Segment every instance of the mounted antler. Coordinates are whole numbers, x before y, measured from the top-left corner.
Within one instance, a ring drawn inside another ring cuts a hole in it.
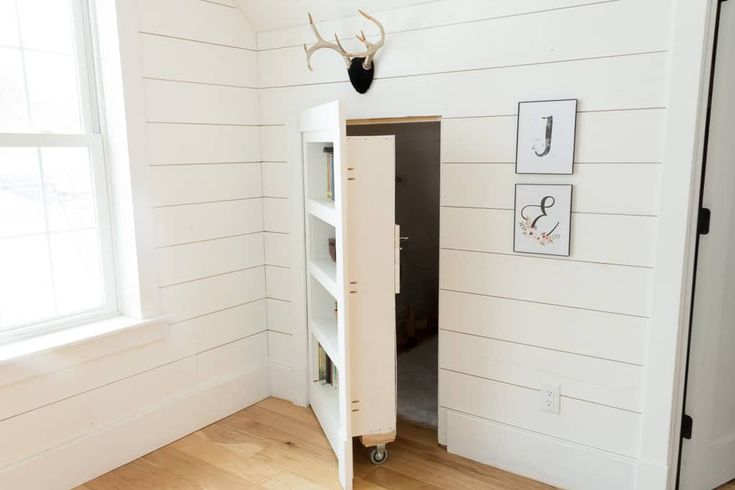
[[[308,16],[310,25],[318,41],[310,48],[304,43],[304,48],[307,55],[307,65],[310,71],[314,71],[311,65],[311,57],[313,53],[320,49],[331,49],[337,52],[344,57],[348,66],[351,60],[350,60],[346,52],[341,45],[336,34],[335,35],[336,43],[327,42],[321,35],[315,25],[311,13],[309,13]]]
[[[374,76],[374,72],[373,61],[377,53],[385,44],[385,31],[382,24],[375,18],[363,11],[359,10],[360,14],[377,25],[380,31],[381,37],[379,41],[375,43],[371,43],[363,31],[355,37],[367,48],[364,52],[349,52],[345,50],[336,34],[335,35],[335,42],[328,42],[322,37],[317,28],[310,13],[308,15],[309,19],[309,23],[317,39],[316,43],[309,48],[305,43],[304,47],[307,57],[307,66],[312,72],[311,59],[313,53],[320,49],[330,49],[339,53],[344,59],[347,65],[349,74],[354,87],[361,93],[365,93],[369,87]],[[357,62],[361,65],[362,72],[358,71]]]

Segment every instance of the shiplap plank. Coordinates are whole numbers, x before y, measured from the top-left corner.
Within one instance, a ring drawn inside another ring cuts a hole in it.
[[[250,372],[268,364],[268,332],[262,332],[255,335],[208,350],[197,355],[198,383],[210,383],[217,380],[230,379],[240,374]]]
[[[586,8],[547,10],[542,14],[525,16],[512,16],[484,21],[440,26],[429,29],[411,29],[391,35],[391,48],[381,52],[376,62],[380,67],[377,77],[382,78],[493,67],[513,66],[610,56],[640,52],[662,51],[667,49],[669,41],[668,25],[657,21],[664,12],[670,11],[672,6],[654,2],[632,4],[625,2],[610,2],[593,5]],[[258,58],[260,86],[268,87],[312,83],[327,83],[346,80],[347,75],[342,58],[326,51],[317,53],[312,60],[315,71],[289,69],[303,64],[303,47],[294,46],[284,49],[261,51]],[[467,46],[503,46],[503,49],[461,49]],[[415,46],[420,46],[432,56],[415,56]],[[343,44],[359,50],[360,44],[353,38]],[[626,37],[619,37],[619,27],[626,24]],[[528,49],[535,45],[540,49]],[[568,35],[573,28],[574,36]]]
[[[596,262],[650,267],[654,266],[657,226],[657,218],[638,216],[596,215],[574,214],[572,218],[571,255],[570,259]],[[509,254],[513,253],[513,210],[454,208],[445,208],[441,209],[441,220],[440,241],[441,247],[446,248]]]
[[[264,162],[262,167],[263,177],[263,195],[269,197],[276,197],[287,198],[289,190],[288,165],[287,163],[276,163]]]
[[[562,397],[558,414],[539,411],[539,394],[537,390],[525,388],[444,370],[439,373],[440,379],[439,385],[441,404],[446,408],[477,416],[494,421],[552,436],[618,454],[633,457],[637,456],[641,418],[639,414],[575,399]]]
[[[244,270],[162,288],[160,294],[163,313],[172,316],[173,321],[177,322],[259,300],[265,298],[265,275],[263,266],[251,269]]]
[[[93,427],[100,427],[120,419],[133,416],[147,410],[149,406],[161,403],[183,393],[196,382],[196,362],[193,356],[130,378],[58,402],[0,422],[0,439],[14,442],[0,445],[0,466],[6,466],[34,455],[43,448],[52,448],[85,435]],[[145,404],[141,404],[140,400],[145,400]]]
[[[269,298],[267,299],[268,323],[268,329],[288,334],[293,334],[293,323],[291,313],[291,304],[290,302]]]
[[[539,390],[544,383],[560,386],[560,395],[638,412],[642,410],[643,367],[536,347],[483,338],[449,331],[441,331],[439,342],[439,364],[440,368]]]
[[[288,199],[263,198],[263,211],[265,231],[272,232],[288,233],[289,227]]]
[[[290,269],[279,267],[275,267],[266,265],[266,284],[267,296],[270,298],[285,300],[291,300],[291,286],[292,275]]]
[[[264,243],[262,234],[250,234],[163,248],[157,250],[159,277],[159,285],[164,286],[254,267],[264,264]]]
[[[140,3],[140,31],[181,38],[250,49],[254,49],[256,45],[255,35],[242,14],[238,10],[213,3],[199,0],[146,0]]]
[[[259,128],[244,126],[216,126],[204,125],[156,124],[146,124],[146,133],[148,157],[151,165],[212,163],[247,163],[260,161],[260,141]]]
[[[500,340],[641,365],[645,363],[648,333],[648,319],[520,301],[449,291],[440,291],[440,328]]]
[[[239,201],[231,201],[158,208],[154,210],[156,222],[156,242],[159,247],[258,232],[263,231],[262,199],[250,199]]]
[[[522,183],[562,183],[575,185],[572,208],[574,212],[585,213],[629,214],[654,216],[658,215],[660,178],[662,165],[608,164],[576,166],[574,176],[523,175]],[[515,183],[520,183],[513,164],[445,164],[442,168],[442,183],[441,190],[443,206],[458,206],[503,209],[514,209]]]
[[[293,357],[292,353],[293,349],[292,340],[292,336],[290,335],[275,331],[268,331],[268,346],[269,358],[271,362],[284,366],[291,367]]]
[[[441,250],[441,271],[440,285],[443,289],[459,291],[602,311],[641,316],[648,316],[650,312],[650,299],[653,271],[648,269],[566,261],[526,256],[512,256],[449,250]]]
[[[289,267],[290,263],[289,252],[289,238],[288,234],[264,232],[265,250],[265,261],[266,265]]]
[[[614,455],[527,430],[523,430],[449,410],[447,414],[447,451],[501,469],[551,484],[559,488],[593,488],[597,490],[617,490],[634,488],[637,466],[634,459]]]
[[[152,80],[144,80],[144,90],[146,106],[146,122],[193,123],[243,125],[258,125],[258,95],[255,89],[224,86],[218,86],[172,81]]]
[[[253,198],[262,196],[261,182],[261,166],[257,163],[239,164],[184,165],[176,166],[156,166],[151,168],[152,205],[157,206],[165,206]]]
[[[260,141],[262,161],[267,162],[285,162],[287,158],[286,127],[281,125],[265,126],[260,127]]]
[[[201,1],[205,1],[228,7],[235,9],[237,9],[237,0],[199,0]]]
[[[428,30],[427,35],[431,35],[430,28],[450,24],[464,24],[480,20],[503,19],[510,16],[524,16],[543,15],[549,11],[579,7],[583,9],[600,2],[596,0],[526,0],[522,3],[515,0],[495,0],[491,3],[484,0],[454,0],[450,2],[432,2],[399,9],[394,9],[384,12],[374,12],[386,26],[386,30],[389,35],[408,30]],[[258,33],[258,47],[263,50],[287,46],[300,46],[313,40],[313,33],[306,23],[300,26]],[[341,39],[352,39],[355,33],[367,27],[366,31],[369,35],[374,33],[364,18],[356,14],[352,17],[321,21],[317,19],[317,25],[322,33],[337,33]],[[659,2],[665,9],[667,4],[661,4],[661,0],[646,0]]]
[[[665,109],[586,113],[578,113],[575,157],[576,162],[591,163],[626,162],[630,163],[651,162],[661,162],[663,158],[663,141]],[[442,121],[442,161],[447,162],[480,162],[485,163],[516,162],[516,146],[517,116],[503,116],[488,118],[454,119]]]
[[[347,118],[394,117],[437,115],[452,117],[511,115],[516,113],[518,101],[577,97],[580,101],[579,110],[585,112],[591,111],[662,107],[666,106],[666,93],[661,87],[666,87],[669,61],[667,53],[648,54],[484,70],[376,80],[370,90],[384,97],[364,97],[357,94],[349,83],[297,86],[286,88],[264,89],[260,91],[260,104],[263,124],[281,124],[286,120],[286,115],[334,99],[343,101]]]
[[[267,329],[267,307],[265,298],[257,301],[218,311],[207,315],[182,322],[174,326],[174,328],[183,328],[192,332],[195,339],[196,352],[200,353],[261,332]]]
[[[158,36],[142,34],[141,39],[143,58],[143,77],[148,78],[183,81],[254,88],[257,84],[256,69],[256,54],[251,51],[229,47]]]

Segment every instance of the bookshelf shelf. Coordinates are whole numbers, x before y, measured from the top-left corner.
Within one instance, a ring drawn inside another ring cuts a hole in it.
[[[309,264],[309,272],[314,279],[335,299],[339,298],[336,277],[336,265],[329,259],[312,259]]]
[[[314,317],[311,319],[312,333],[315,339],[322,347],[333,363],[340,369],[342,368],[339,354],[338,341],[338,330],[336,316],[330,317]]]
[[[318,382],[311,382],[310,395],[310,403],[315,415],[319,421],[326,436],[335,453],[340,457],[343,451],[340,441],[340,432],[339,428],[340,424],[339,405],[339,389],[331,385]]]
[[[307,212],[311,215],[333,226],[336,226],[337,218],[337,214],[335,205],[335,201],[325,198],[319,199],[309,199],[307,203]]]

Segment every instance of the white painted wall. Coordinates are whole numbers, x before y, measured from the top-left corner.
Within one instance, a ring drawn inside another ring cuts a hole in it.
[[[401,8],[378,13],[388,32],[388,44],[377,60],[377,79],[367,96],[357,95],[348,82],[341,58],[327,51],[315,54],[313,74],[306,69],[302,43],[313,41],[308,26],[263,32],[258,35],[258,80],[265,201],[264,205],[272,378],[274,392],[287,397],[293,346],[289,324],[288,239],[285,124],[288,114],[336,98],[344,100],[348,118],[442,115],[442,159],[440,417],[444,418],[442,436],[450,451],[564,487],[627,488],[635,487],[646,395],[645,378],[651,320],[664,140],[666,128],[674,0],[528,0],[461,0]],[[517,104],[520,100],[575,98],[580,99],[575,176],[516,176],[513,169]],[[512,253],[512,195],[514,182],[575,183],[572,256],[568,259],[521,256]],[[543,382],[562,385],[561,415],[544,414],[537,409],[537,391]],[[320,23],[322,34],[348,39],[363,25],[357,17]]]
[[[140,112],[128,111],[129,145],[135,149],[130,162],[149,182],[155,233],[150,239],[154,244],[160,310],[173,321],[163,337],[142,330],[0,366],[0,488],[70,488],[262,399],[269,394],[263,210],[256,83],[255,36],[232,1],[176,0],[119,0],[117,4],[127,108],[140,107]],[[111,1],[100,0],[100,8],[110,10]],[[111,35],[109,30],[101,29],[100,36]]]
[[[347,103],[348,118],[442,115],[442,239],[441,317],[444,432],[440,435],[451,451],[565,487],[632,488],[638,468],[642,488],[659,488],[667,470],[665,433],[669,421],[658,422],[671,382],[656,390],[661,377],[674,378],[668,363],[675,353],[655,347],[676,340],[667,329],[652,330],[651,316],[669,301],[652,302],[653,284],[665,276],[653,265],[667,263],[656,249],[661,218],[661,176],[675,155],[662,149],[671,109],[667,92],[670,85],[673,0],[442,0],[377,13],[389,32],[388,46],[378,57],[378,78],[367,97],[353,93],[340,59],[327,51],[314,56],[315,73],[306,71],[301,43],[313,40],[307,26],[261,32],[256,38],[231,0],[119,0],[127,105],[136,107],[130,144],[137,152],[130,163],[150,181],[155,250],[161,309],[175,318],[169,333],[163,340],[145,330],[95,346],[96,358],[85,344],[20,365],[0,366],[0,440],[18,441],[0,450],[0,487],[68,488],[261,399],[269,393],[291,399],[293,357],[285,122],[288,114],[338,97]],[[511,184],[545,179],[513,176],[516,104],[521,99],[580,98],[577,155],[573,255],[568,259],[515,256],[511,251]],[[562,385],[561,416],[538,413],[534,391],[545,381]],[[319,26],[348,40],[364,23],[353,16]],[[642,479],[639,458],[645,461],[648,480]],[[540,282],[552,276],[552,288]]]

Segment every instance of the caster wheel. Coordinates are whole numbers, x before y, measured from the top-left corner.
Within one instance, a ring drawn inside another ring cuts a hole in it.
[[[372,448],[369,455],[371,463],[377,465],[381,465],[387,461],[388,457],[388,451],[384,448],[380,449],[376,448]]]

